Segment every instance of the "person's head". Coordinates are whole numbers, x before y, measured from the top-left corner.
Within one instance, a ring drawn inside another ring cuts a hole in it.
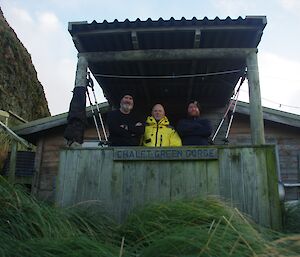
[[[152,113],[151,113],[152,115],[155,119],[156,120],[158,121],[165,117],[165,112],[164,107],[160,104],[155,104],[152,109]]]
[[[129,112],[133,109],[134,103],[132,95],[128,94],[125,94],[122,98],[120,102],[120,110],[121,112],[126,114],[131,113]]]
[[[200,106],[198,102],[196,101],[190,101],[188,105],[188,111],[187,109],[188,116],[193,117],[199,117],[200,115]]]

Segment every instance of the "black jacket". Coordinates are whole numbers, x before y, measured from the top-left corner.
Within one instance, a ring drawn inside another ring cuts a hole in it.
[[[109,132],[109,140],[112,146],[136,146],[140,145],[141,137],[143,134],[145,129],[144,125],[142,126],[135,126],[137,122],[141,122],[134,113],[124,114],[119,110],[115,110],[108,113],[107,117],[107,121]],[[122,128],[121,125],[127,126],[126,128]]]
[[[212,127],[209,120],[205,119],[189,117],[190,118],[180,120],[178,123],[177,127],[177,131],[180,136],[182,140],[182,144],[185,145],[208,145],[208,137],[211,135],[212,131]]]

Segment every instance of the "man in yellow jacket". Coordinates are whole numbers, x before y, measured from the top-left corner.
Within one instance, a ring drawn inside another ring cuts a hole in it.
[[[156,147],[165,147],[180,146],[182,145],[181,140],[179,136],[173,127],[171,127],[167,118],[165,115],[164,107],[160,104],[155,104],[152,110],[152,115],[147,118],[144,136],[143,137],[143,146]]]

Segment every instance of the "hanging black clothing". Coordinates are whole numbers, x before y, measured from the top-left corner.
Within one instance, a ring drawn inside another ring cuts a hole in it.
[[[79,87],[75,87],[73,91],[73,96],[70,104],[68,116],[67,118],[68,124],[64,132],[64,136],[67,140],[69,145],[70,143],[76,142],[80,144],[84,143],[83,142],[85,126],[86,126],[86,88],[85,86],[81,86]]]
[[[107,121],[109,132],[109,141],[112,146],[136,146],[140,145],[141,137],[144,133],[145,127],[144,125],[140,126],[136,126],[137,122],[142,122],[138,118],[134,113],[124,114],[119,110],[115,110],[108,113],[107,117]]]
[[[182,144],[185,145],[208,145],[208,139],[212,132],[212,127],[209,120],[205,119],[202,119],[198,117],[188,117],[190,118],[180,120],[178,123],[177,127],[177,131],[180,136],[182,140]]]

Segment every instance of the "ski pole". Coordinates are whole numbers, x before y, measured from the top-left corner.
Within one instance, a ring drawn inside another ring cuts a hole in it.
[[[246,77],[246,72],[243,77],[242,77],[240,82],[238,88],[234,94],[231,100],[218,126],[217,130],[216,130],[212,139],[212,141],[213,143],[222,126],[233,103],[235,102],[235,106],[236,106],[239,93],[241,86],[243,83]],[[226,135],[229,134],[228,128],[227,130]],[[226,139],[228,136],[225,138]],[[235,110],[235,107],[234,108]]]
[[[98,114],[101,125],[105,140],[108,141],[108,139],[105,128],[101,113],[100,112],[100,111],[97,100],[94,88],[94,84],[92,78],[90,76],[90,72],[88,72],[88,77],[89,85],[91,88],[93,93],[94,99]]]
[[[228,142],[228,138],[230,129],[232,124],[233,118],[235,113],[238,100],[238,95],[235,101],[234,107],[230,117],[230,119],[226,133],[226,135],[224,141],[227,142]]]
[[[226,133],[224,140],[226,144],[227,141],[228,143],[228,138],[230,130],[233,120],[233,119],[236,109],[237,104],[240,91],[241,86],[243,83],[246,77],[247,76],[243,76],[241,80],[238,88],[236,93],[236,97],[232,113],[231,114],[230,119]]]
[[[91,101],[90,95],[88,91],[88,88],[86,88],[86,91],[88,98],[91,108],[92,114],[96,129],[99,140],[101,143],[101,137],[98,125],[96,118],[96,115],[94,111],[93,105]]]
[[[231,99],[227,109],[222,118],[218,126],[217,130],[216,130],[212,139],[212,141],[213,143],[215,139],[225,120],[228,113],[230,109],[233,102],[232,99]]]

